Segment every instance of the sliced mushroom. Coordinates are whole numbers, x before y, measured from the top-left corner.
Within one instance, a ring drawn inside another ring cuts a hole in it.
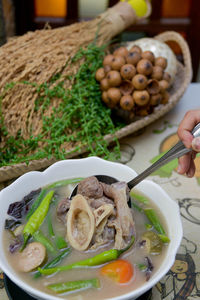
[[[69,211],[67,215],[67,238],[72,247],[80,251],[83,251],[87,249],[92,239],[95,229],[95,218],[91,208],[88,203],[86,199],[82,195],[78,194],[72,199],[71,204]]]
[[[113,213],[114,209],[113,205],[111,204],[104,204],[102,205],[98,208],[94,210],[95,221],[96,227],[98,226],[103,219],[109,216]]]
[[[23,272],[29,272],[41,265],[44,260],[46,256],[46,249],[41,243],[37,242],[33,242],[27,245],[27,246],[19,256],[18,265],[19,270]]]

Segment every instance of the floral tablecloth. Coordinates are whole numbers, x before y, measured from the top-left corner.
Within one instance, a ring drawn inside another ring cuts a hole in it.
[[[180,247],[178,251],[174,265],[166,275],[152,290],[152,300],[158,300],[163,299],[167,300],[200,299],[200,219],[200,156],[196,157],[195,162],[197,169],[194,178],[190,179],[184,176],[179,175],[176,171],[177,163],[177,159],[160,169],[148,178],[161,186],[169,195],[175,201],[179,204],[182,219],[184,236]],[[142,172],[160,153],[166,150],[176,143],[177,139],[176,133],[178,124],[182,119],[187,110],[200,108],[200,83],[193,83],[188,88],[186,92],[180,101],[174,109],[162,118],[152,124],[148,127],[140,131],[137,136],[135,134],[124,139],[121,142],[122,157],[120,161],[134,169],[138,173]],[[3,281],[3,274],[0,272],[0,300],[8,300]],[[3,188],[6,183],[1,183],[0,188]]]

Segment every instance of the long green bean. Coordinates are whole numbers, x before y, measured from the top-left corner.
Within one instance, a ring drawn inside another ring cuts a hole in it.
[[[94,279],[83,280],[71,281],[59,283],[47,285],[47,287],[56,293],[59,294],[71,291],[78,290],[83,290],[91,288],[98,288],[100,287],[100,283],[98,278],[92,278]]]
[[[84,179],[85,178],[74,178],[72,179],[67,179],[55,182],[47,186],[47,189],[51,189],[56,188],[70,184],[75,184],[80,182],[80,181]]]
[[[155,209],[149,208],[145,208],[144,211],[145,214],[149,220],[153,225],[156,230],[161,234],[166,235],[165,231],[155,211],[153,210]]]

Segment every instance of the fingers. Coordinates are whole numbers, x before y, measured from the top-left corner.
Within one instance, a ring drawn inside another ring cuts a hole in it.
[[[192,147],[194,151],[199,152],[200,152],[200,137],[197,137],[193,139],[192,142]]]
[[[185,174],[189,177],[193,177],[195,173],[195,166],[193,158],[195,157],[195,154],[191,153],[189,153],[179,158],[179,161],[178,170],[177,170],[179,174]]]
[[[178,172],[181,174],[185,174],[189,177],[190,177],[194,176],[195,172],[195,166],[194,161],[196,154],[196,152],[200,152],[200,137],[194,138],[191,132],[195,126],[196,125],[200,122],[200,110],[191,110],[186,113],[181,123],[180,124],[177,132],[179,137],[187,148],[191,148],[195,151],[193,151],[179,158]]]
[[[196,168],[195,167],[194,161],[192,159],[191,162],[190,167],[186,174],[188,177],[193,177],[195,173]]]
[[[191,110],[186,113],[181,123],[180,124],[177,132],[179,137],[187,148],[190,148],[192,143],[193,137],[191,133],[192,130],[196,124],[200,122],[200,110]]]

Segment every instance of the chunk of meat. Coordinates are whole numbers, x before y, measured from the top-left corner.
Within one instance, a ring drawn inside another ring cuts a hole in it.
[[[41,243],[37,242],[31,242],[33,243],[29,243],[22,253],[19,254],[18,265],[19,270],[23,272],[29,272],[35,269],[42,264],[46,256],[46,249]]]
[[[59,202],[57,208],[57,217],[63,222],[65,222],[65,216],[68,211],[70,207],[71,201],[69,198],[65,198]]]
[[[93,235],[95,231],[95,218],[91,208],[88,203],[86,199],[86,198],[79,194],[77,194],[71,201],[71,203],[69,211],[67,214],[67,224],[66,222],[67,230],[67,238],[72,247],[80,251],[86,250],[88,247],[92,239]]]
[[[113,229],[114,231],[115,229],[115,243],[114,248],[117,249],[121,249],[125,247],[126,245],[125,240],[124,242],[123,236],[122,229],[120,225],[119,219],[115,219],[113,220],[109,220],[108,225],[108,227]]]
[[[81,181],[78,185],[77,194],[80,194],[86,197],[91,198],[96,198],[94,199],[101,198],[103,195],[103,189],[100,183],[95,176],[91,176]]]
[[[89,198],[87,199],[89,204],[92,208],[96,209],[105,204],[110,204],[114,206],[115,206],[115,204],[113,200],[105,196],[102,197],[97,199],[91,198]]]
[[[116,182],[115,184],[109,185],[102,183],[101,182],[105,195],[113,199],[115,203],[117,211],[117,217],[113,225],[116,228],[115,246],[117,249],[121,249],[121,245],[125,242],[123,241],[128,241],[130,237],[134,234],[134,223],[132,214],[130,208],[128,207],[127,200],[127,194],[128,188],[126,183],[124,182]]]

